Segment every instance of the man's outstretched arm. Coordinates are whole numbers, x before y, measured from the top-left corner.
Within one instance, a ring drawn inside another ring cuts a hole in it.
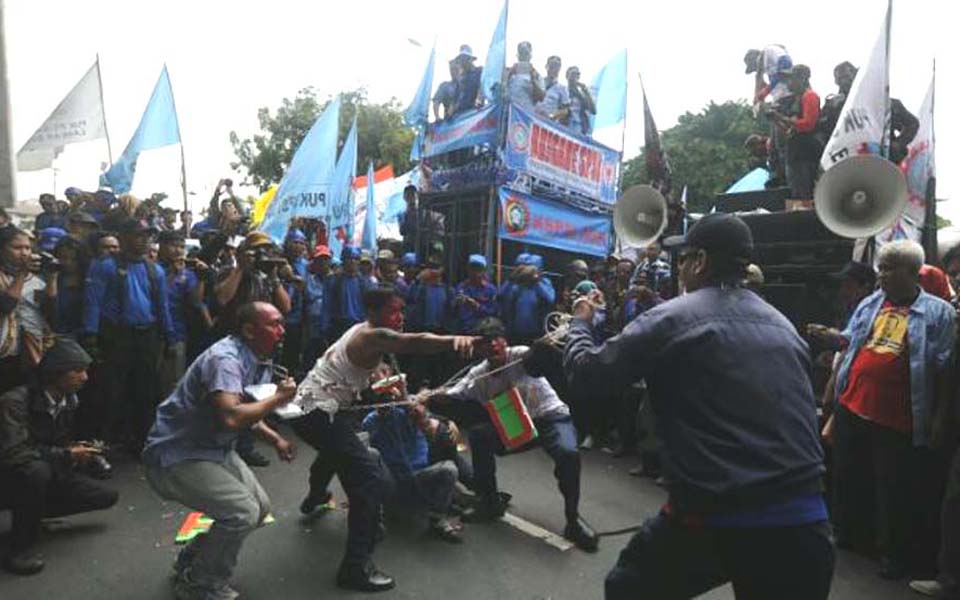
[[[348,355],[357,356],[361,363],[368,363],[383,354],[433,354],[454,351],[468,358],[472,355],[473,347],[479,338],[468,336],[447,336],[428,333],[402,333],[386,328],[370,328],[359,332],[351,339],[347,349]]]

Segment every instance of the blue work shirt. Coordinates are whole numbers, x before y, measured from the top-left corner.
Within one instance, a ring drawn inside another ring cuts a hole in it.
[[[359,323],[365,319],[365,314],[362,302],[362,294],[370,285],[368,280],[358,273],[351,275],[341,274],[327,278],[324,296],[324,323],[325,329],[332,323],[345,321],[352,324]]]
[[[457,99],[455,113],[456,114],[475,109],[481,82],[482,67],[472,66],[469,70],[465,71],[457,83]]]
[[[173,337],[167,340],[172,343],[186,342],[188,333],[188,306],[197,308],[194,295],[198,282],[196,275],[190,269],[184,269],[183,271],[172,276],[168,283],[169,307],[173,332]]]
[[[35,217],[34,230],[37,231],[41,231],[44,229],[54,227],[64,229],[66,228],[64,217],[60,214],[43,212]]]
[[[370,433],[370,444],[379,451],[382,458],[392,473],[399,475],[408,475],[417,470],[427,467],[429,463],[429,447],[426,437],[413,421],[407,411],[400,407],[391,407],[382,414],[375,410],[370,412],[364,419],[361,426],[363,430]]]
[[[443,282],[433,283],[425,283],[417,281],[411,288],[409,293],[413,306],[411,312],[411,331],[437,331],[446,329],[449,324],[450,310],[453,296],[452,289]]]
[[[307,323],[308,339],[321,339],[326,335],[324,316],[325,294],[325,282],[333,277],[330,275],[323,275],[311,272],[307,272],[305,279],[305,312]]]
[[[563,357],[572,393],[591,399],[621,389],[644,378],[657,411],[658,434],[664,445],[663,456],[670,506],[681,513],[705,515],[728,514],[781,505],[821,493],[824,468],[814,394],[809,375],[811,364],[809,348],[786,317],[751,291],[737,287],[705,287],[655,306],[629,323],[620,334],[597,346],[589,323],[573,318]],[[804,509],[783,517],[783,524],[799,524],[796,519],[820,513]]]
[[[58,293],[56,301],[56,317],[54,329],[56,333],[71,336],[77,336],[81,333],[83,326],[84,286],[70,287],[60,285],[58,289]]]
[[[496,287],[485,279],[478,285],[474,285],[467,280],[458,285],[455,293],[455,297],[465,296],[474,300],[478,303],[479,307],[473,307],[464,302],[456,302],[456,330],[461,333],[468,333],[472,331],[482,318],[496,316],[499,312]]]
[[[929,446],[933,413],[937,402],[934,396],[936,374],[948,365],[953,351],[956,335],[954,326],[955,312],[949,303],[921,290],[909,309],[907,330],[910,376],[910,388],[913,428],[913,445],[918,446]],[[873,326],[887,296],[881,289],[861,301],[842,334],[849,342],[837,373],[835,398],[839,399],[846,387],[854,359],[870,336]]]
[[[83,333],[94,334],[99,332],[102,319],[114,325],[142,327],[158,324],[164,337],[169,341],[174,335],[169,310],[165,272],[160,265],[154,264],[156,285],[159,289],[155,292],[160,306],[156,307],[152,297],[150,277],[147,272],[148,264],[144,259],[127,262],[125,278],[119,275],[115,257],[106,257],[95,261],[90,267],[87,274],[83,318]]]
[[[272,376],[272,364],[268,361],[260,361],[249,347],[238,336],[226,336],[198,356],[188,369],[171,394],[157,409],[155,422],[147,438],[143,453],[144,463],[165,468],[187,460],[204,460],[222,463],[233,449],[240,431],[225,428],[212,400],[212,395],[218,392],[243,396],[245,386],[269,382]]]
[[[298,325],[302,322],[304,299],[299,287],[291,283],[283,284],[290,300],[291,309],[284,317],[286,324],[291,326]],[[291,262],[291,266],[295,275],[305,280],[307,275],[307,271],[308,263],[307,259],[301,256],[295,259]]]
[[[507,322],[508,333],[514,338],[528,338],[541,336],[544,332],[544,320],[556,301],[556,294],[551,282],[545,277],[541,277],[538,281],[532,284],[517,285],[510,295],[509,300],[503,300],[503,310],[508,317]]]

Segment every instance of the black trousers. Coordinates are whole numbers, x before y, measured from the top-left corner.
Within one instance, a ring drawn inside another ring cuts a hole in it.
[[[953,457],[941,510],[941,543],[938,561],[939,571],[938,579],[947,590],[955,595],[960,596],[960,448]]]
[[[385,472],[377,453],[371,451],[357,436],[352,426],[352,419],[343,413],[338,413],[332,421],[327,414],[320,410],[314,410],[306,415],[289,421],[296,434],[317,451],[317,457],[311,466],[310,481],[310,494],[316,496],[323,495],[330,480],[330,469],[338,476],[348,498],[348,534],[343,562],[344,566],[363,565],[369,560],[373,552],[378,521],[383,500],[392,494],[389,478]]]
[[[13,468],[0,466],[0,493],[3,497],[0,505],[8,505],[12,510],[11,551],[17,553],[28,549],[36,542],[42,519],[76,514],[110,508],[119,500],[117,492],[102,486],[93,480],[64,468],[55,467],[46,461],[35,460]]]
[[[98,342],[103,359],[101,370],[104,398],[107,411],[105,433],[111,441],[130,442],[135,449],[142,446],[153,423],[158,402],[158,368],[161,351],[160,333],[157,327],[136,328],[102,323]]]
[[[640,531],[632,537],[605,581],[605,600],[634,600],[641,598],[668,600],[692,598],[732,581],[737,600],[818,600],[828,598],[834,568],[835,554],[828,522],[800,526],[757,528],[719,528],[687,527],[662,514],[646,521]]]
[[[833,460],[834,464],[834,516],[839,538],[844,544],[868,553],[875,548],[881,555],[909,568],[919,576],[931,574],[939,541],[936,519],[942,492],[944,474],[940,466],[943,461],[935,450],[913,447],[911,435],[872,423],[839,406],[836,412]]]

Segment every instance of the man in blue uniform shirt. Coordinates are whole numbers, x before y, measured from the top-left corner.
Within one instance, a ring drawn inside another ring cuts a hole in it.
[[[324,330],[329,332],[329,340],[337,339],[349,328],[365,319],[365,312],[363,308],[362,297],[364,291],[372,287],[368,280],[359,273],[358,266],[358,261],[360,257],[360,249],[351,245],[345,245],[341,253],[342,272],[328,278],[325,290],[324,315]]]
[[[645,378],[658,418],[669,498],[659,515],[648,520],[630,541],[606,580],[606,599],[695,597],[730,580],[738,597],[808,600],[827,598],[833,573],[834,549],[822,490],[823,456],[811,383],[809,349],[788,320],[754,293],[741,287],[754,243],[748,226],[736,216],[718,213],[705,216],[685,235],[666,239],[665,246],[679,247],[678,276],[686,294],[648,310],[626,326],[622,333],[597,346],[592,333],[592,318],[602,296],[598,291],[576,303],[563,364],[573,387],[597,394],[603,386],[615,390]]]
[[[456,312],[456,331],[460,333],[467,333],[473,331],[482,318],[497,316],[499,310],[496,287],[489,281],[486,274],[487,262],[483,255],[473,254],[468,258],[468,278],[457,286],[455,293],[454,304]]]

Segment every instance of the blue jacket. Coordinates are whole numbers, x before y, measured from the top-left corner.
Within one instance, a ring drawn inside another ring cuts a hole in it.
[[[627,325],[621,333],[596,346],[589,323],[574,318],[564,354],[564,367],[574,392],[592,399],[605,397],[603,391],[616,391],[645,378],[657,413],[671,507],[696,514],[712,514],[769,506],[821,492],[824,467],[813,391],[809,375],[811,365],[808,346],[783,315],[748,289],[706,287],[650,308]]]
[[[411,331],[436,331],[448,329],[453,295],[452,289],[443,282],[427,284],[417,281],[410,288],[408,295],[412,305],[409,315]]]
[[[169,341],[175,337],[170,316],[166,280],[163,268],[155,263],[150,263],[155,271],[153,278],[147,274],[148,263],[143,259],[126,264],[126,277],[119,275],[115,257],[107,257],[95,261],[89,268],[86,281],[83,320],[83,333],[94,334],[99,332],[102,319],[114,324],[138,327],[158,324],[163,335]]]
[[[540,337],[544,332],[544,320],[556,302],[556,293],[549,279],[542,276],[537,282],[531,285],[512,284],[501,299],[502,312],[509,336],[516,338]]]
[[[302,321],[304,299],[298,287],[287,282],[284,286],[290,299],[291,305],[291,309],[285,316],[285,321],[287,325],[299,325]],[[307,259],[303,257],[299,257],[291,263],[292,270],[296,276],[306,279],[308,263]]]
[[[921,290],[909,310],[907,330],[910,373],[910,388],[913,424],[913,442],[915,446],[929,446],[933,413],[935,406],[935,379],[937,372],[949,364],[955,343],[955,312],[948,302]],[[837,373],[836,386],[838,399],[846,387],[854,359],[869,337],[874,323],[887,296],[881,289],[862,300],[851,317],[843,334],[849,343]]]
[[[499,312],[496,287],[492,284],[485,280],[478,286],[471,285],[468,279],[458,285],[455,292],[455,297],[466,296],[478,302],[479,306],[475,308],[463,302],[456,303],[456,331],[460,333],[468,333],[472,331],[482,318],[496,316]]]
[[[365,319],[365,314],[362,302],[362,294],[370,286],[369,281],[358,273],[352,276],[344,274],[328,277],[325,283],[324,298],[324,319],[322,327],[324,331],[328,331],[332,323],[345,321],[352,324],[359,323]]]
[[[405,409],[398,407],[392,407],[384,415],[372,410],[364,419],[361,426],[362,430],[370,433],[370,444],[379,451],[382,458],[393,474],[400,477],[412,475],[413,471],[425,468],[429,462],[429,446],[425,436],[414,423]]]
[[[169,341],[174,342],[187,342],[188,328],[188,305],[199,311],[200,305],[194,301],[193,295],[199,281],[193,271],[186,268],[183,272],[173,277],[168,287],[169,307],[174,335]]]
[[[307,323],[309,339],[321,339],[326,335],[324,315],[326,282],[333,277],[331,275],[325,276],[307,271],[305,279],[305,292],[304,307]]]

